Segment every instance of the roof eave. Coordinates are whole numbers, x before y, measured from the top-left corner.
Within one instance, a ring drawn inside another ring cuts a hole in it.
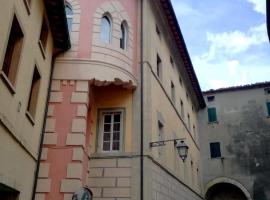
[[[206,106],[201,90],[199,83],[192,64],[186,45],[176,16],[172,5],[170,0],[160,0],[163,9],[165,14],[166,14],[167,20],[175,39],[177,47],[181,56],[183,60],[184,65],[186,69],[193,88],[196,96],[198,100],[200,108],[204,108]]]
[[[55,48],[60,49],[64,51],[68,50],[71,46],[70,37],[68,29],[67,20],[65,10],[65,5],[64,0],[44,0],[46,11],[50,26],[51,31],[53,36],[54,46]]]

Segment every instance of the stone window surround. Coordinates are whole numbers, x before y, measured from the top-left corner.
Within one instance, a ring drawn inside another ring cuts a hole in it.
[[[97,124],[97,128],[96,147],[96,153],[106,154],[107,153],[115,153],[124,152],[124,142],[125,136],[124,138],[125,132],[125,122],[126,124],[125,115],[125,108],[101,108],[103,109],[98,109]],[[102,150],[103,140],[103,114],[107,112],[119,112],[121,113],[121,117],[120,122],[121,122],[120,133],[120,150],[116,150],[114,151],[112,150],[108,151],[104,151]]]

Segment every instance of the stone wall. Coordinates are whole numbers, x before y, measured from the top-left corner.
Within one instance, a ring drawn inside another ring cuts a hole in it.
[[[152,200],[197,200],[202,199],[201,197],[187,186],[183,184],[180,180],[173,176],[165,170],[159,166],[154,163],[152,163]]]
[[[91,158],[89,164],[90,166],[89,171],[89,175],[88,184],[94,195],[94,200],[127,200],[131,199],[131,158],[111,158],[105,159]]]

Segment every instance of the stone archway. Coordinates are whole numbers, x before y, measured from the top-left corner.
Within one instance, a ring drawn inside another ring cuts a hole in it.
[[[250,193],[248,191],[242,184],[235,180],[228,178],[224,177],[220,177],[209,182],[206,187],[205,199],[208,200],[252,200]]]

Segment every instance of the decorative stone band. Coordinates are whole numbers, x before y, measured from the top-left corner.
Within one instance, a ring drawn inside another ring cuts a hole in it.
[[[133,75],[132,70],[118,65],[114,65],[106,61],[102,62],[101,61],[83,60],[74,59],[66,60],[57,60],[55,65],[54,78],[55,80],[59,79],[70,80],[88,80],[95,85],[102,86],[100,85],[106,86],[111,84],[120,85],[126,88],[134,89],[138,84],[137,78]],[[60,99],[62,97],[55,97],[56,99]]]

